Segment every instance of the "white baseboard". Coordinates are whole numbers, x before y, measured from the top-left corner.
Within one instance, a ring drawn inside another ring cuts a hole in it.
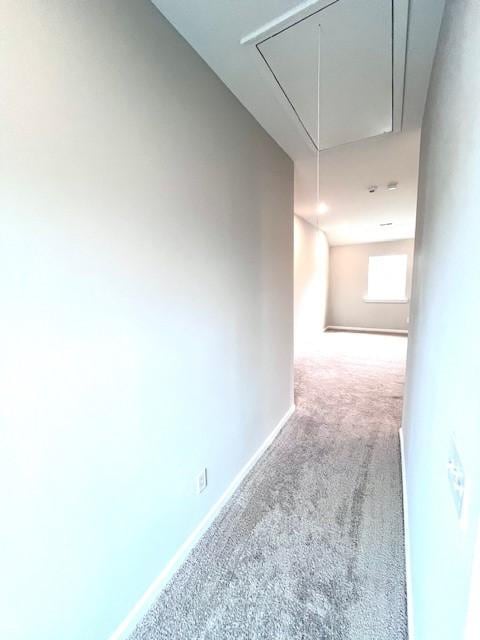
[[[408,330],[388,329],[355,327],[330,325],[325,328],[325,331],[331,330],[334,331],[357,332],[362,333],[374,333],[389,334],[408,335]]]
[[[409,640],[415,640],[413,603],[412,582],[410,547],[410,536],[408,514],[408,503],[407,482],[403,429],[399,428],[401,458],[402,480],[403,509],[404,519],[405,545],[406,590],[407,600],[408,632],[408,636]]]
[[[272,443],[295,410],[295,405],[292,405],[285,414],[277,425],[236,476],[226,490],[176,552],[159,575],[132,609],[124,620],[109,638],[109,640],[126,640],[135,627],[152,605],[173,576],[183,563],[226,503],[261,456]]]

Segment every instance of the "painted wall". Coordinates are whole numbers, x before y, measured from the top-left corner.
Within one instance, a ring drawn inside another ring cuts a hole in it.
[[[478,109],[480,98],[480,6],[477,0],[449,0],[447,4],[427,102],[422,138],[416,246],[404,421],[415,635],[416,640],[463,640],[475,539],[480,513],[480,409],[478,387],[480,376],[480,254],[477,247],[480,230],[480,121]],[[457,517],[447,477],[447,466],[452,436],[462,459],[466,482],[466,506],[463,523]],[[475,605],[477,621],[480,614],[478,598]]]
[[[413,257],[413,239],[396,241],[330,247],[329,299],[328,308],[328,325],[367,328],[397,330],[408,330],[409,303],[380,303],[364,302],[368,287],[368,264],[369,256],[408,254],[407,281],[407,297],[410,297]]]
[[[1,358],[0,535],[0,637],[10,640],[104,640],[123,619],[180,545],[287,411],[292,402],[293,298],[293,164],[148,0],[16,1],[1,2],[0,201]],[[201,496],[196,496],[195,477],[206,465],[210,486]]]
[[[294,221],[294,298],[295,354],[299,352],[316,342],[325,327],[327,305],[329,249],[327,238],[324,233],[313,226],[300,217],[295,216]]]

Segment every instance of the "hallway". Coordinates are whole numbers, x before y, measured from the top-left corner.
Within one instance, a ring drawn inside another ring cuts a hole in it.
[[[5,158],[0,185],[2,289],[0,386],[2,543],[0,547],[0,640],[408,640],[480,640],[480,439],[479,380],[480,182],[480,0],[246,0],[239,2],[158,0],[0,1],[1,158]]]
[[[317,348],[297,359],[295,371],[295,414],[241,486],[133,635],[130,640],[188,639],[223,640],[311,640],[399,640],[406,637],[405,583],[399,440],[406,344],[405,337],[342,333],[324,333]]]

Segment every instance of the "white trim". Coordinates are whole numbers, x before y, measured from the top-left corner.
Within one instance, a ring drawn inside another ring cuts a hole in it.
[[[408,335],[408,330],[373,328],[355,327],[347,326],[327,325],[324,330],[326,331],[330,330],[337,331],[369,333],[396,334],[401,335]]]
[[[298,14],[317,4],[319,4],[320,0],[304,0],[304,1],[290,9],[251,32],[241,38],[240,43],[242,45],[248,44],[259,40],[284,23],[292,18],[297,17]]]
[[[405,557],[406,579],[407,610],[408,626],[408,636],[409,640],[415,640],[414,619],[414,612],[411,567],[410,544],[410,536],[408,512],[408,501],[407,480],[403,429],[400,427],[399,432],[401,459],[402,483],[403,509],[405,540]]]
[[[469,603],[464,635],[464,640],[477,640],[480,636],[480,612],[478,604],[480,600],[480,520],[477,525],[477,532],[473,560],[470,587]]]
[[[217,516],[219,512],[229,499],[258,460],[278,435],[295,410],[295,406],[293,403],[281,420],[232,481],[225,491],[179,548],[144,594],[131,610],[124,620],[110,636],[108,640],[126,640],[141,619],[153,604],[166,585],[183,563]]]
[[[409,302],[409,298],[386,299],[375,298],[371,298],[367,296],[363,296],[363,301],[366,303],[391,304],[405,304]]]

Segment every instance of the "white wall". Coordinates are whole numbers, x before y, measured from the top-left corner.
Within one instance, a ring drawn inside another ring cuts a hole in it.
[[[478,388],[480,376],[480,254],[478,248],[480,232],[480,117],[480,6],[477,0],[449,0],[447,6],[429,92],[423,128],[419,186],[418,218],[404,420],[414,614],[416,640],[463,640],[474,546],[480,511],[480,409]],[[447,480],[447,465],[452,435],[456,440],[465,471],[467,507],[463,524],[458,520]],[[474,615],[480,616],[478,593]]]
[[[413,258],[413,240],[400,240],[395,241],[338,246],[330,247],[330,256],[329,295],[327,325],[332,326],[337,326],[380,329],[389,330],[408,330],[409,303],[379,303],[365,302],[364,298],[368,289],[368,262],[370,256],[376,256],[400,254],[407,254],[408,258],[407,273],[407,297],[410,298]]]
[[[329,251],[328,242],[325,234],[298,216],[294,217],[294,299],[295,351],[297,353],[318,341],[319,336],[325,327],[326,319],[328,284],[328,271]]]
[[[184,540],[292,404],[293,280],[293,164],[148,0],[12,1],[1,2],[0,88],[1,334],[0,558],[0,637],[9,640],[106,640]],[[203,466],[208,468],[209,487],[200,497],[195,494],[195,478]]]

